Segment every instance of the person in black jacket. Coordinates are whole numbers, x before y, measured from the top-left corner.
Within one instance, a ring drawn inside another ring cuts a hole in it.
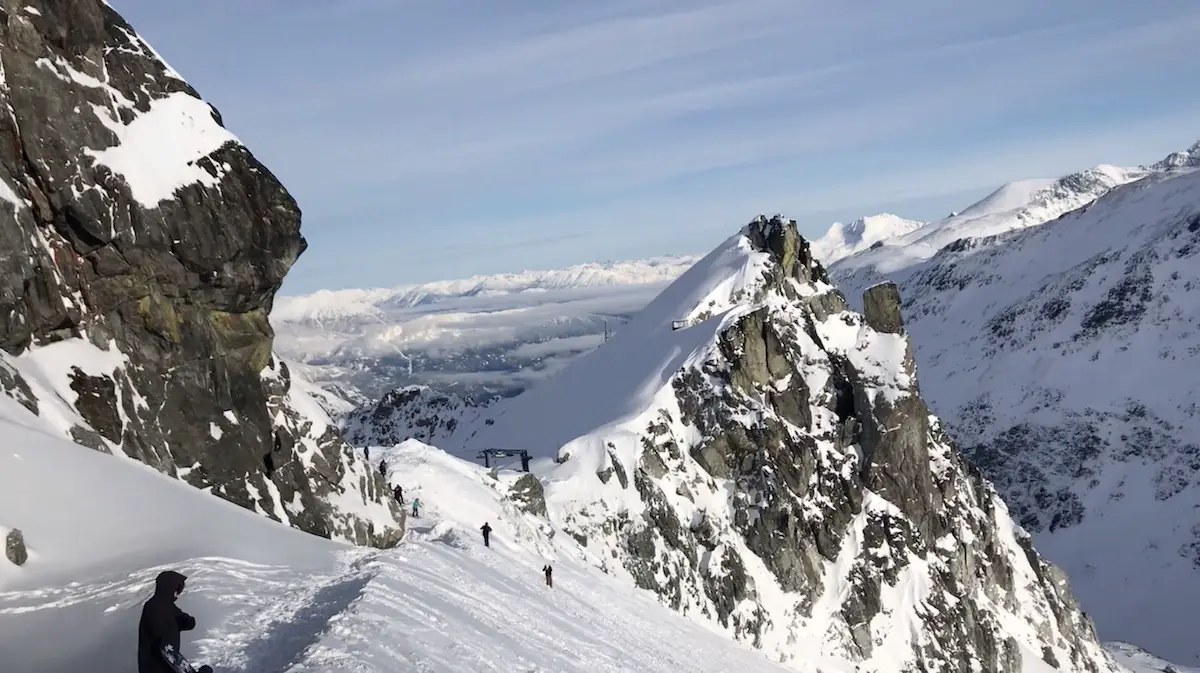
[[[543,571],[544,572],[546,585],[552,589],[553,586],[552,574],[553,570],[551,565],[548,564],[544,566]]]
[[[168,570],[159,574],[156,579],[154,595],[144,604],[139,624],[138,651],[138,673],[174,673],[172,668],[162,656],[162,647],[170,645],[178,652],[181,632],[195,629],[196,620],[174,604],[185,587],[186,577],[175,571]],[[203,666],[199,671],[212,670]]]
[[[490,536],[491,530],[490,523],[486,522],[481,528],[481,530],[485,547],[490,547]]]

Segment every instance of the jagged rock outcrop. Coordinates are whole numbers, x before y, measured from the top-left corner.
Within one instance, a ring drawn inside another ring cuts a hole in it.
[[[272,331],[267,318],[277,288],[304,247],[298,205],[268,170],[221,123],[220,116],[150,48],[112,8],[100,0],[30,0],[0,5],[0,345],[6,353],[0,366],[0,387],[84,446],[127,455],[234,502],[317,534],[383,546],[394,541],[400,531],[399,513],[377,480],[322,421],[302,422],[294,404],[299,398],[272,355]]]
[[[851,312],[789,219],[759,218],[670,287],[607,345],[567,368],[559,376],[513,400],[480,442],[502,441],[545,451],[562,437],[572,437],[558,450],[559,465],[544,479],[550,519],[595,555],[596,562],[653,593],[674,609],[718,625],[777,659],[837,657],[868,671],[1021,671],[1040,661],[1064,671],[1116,672],[1059,571],[1040,557],[980,472],[964,462],[920,396],[911,348],[901,324],[897,288],[885,284],[870,291],[870,316]],[[548,430],[531,422],[539,411],[548,418],[595,423],[570,430]],[[620,363],[635,363],[653,370],[621,380]],[[584,400],[612,411],[568,417]]]
[[[900,267],[887,274],[903,293],[906,328],[913,336],[915,358],[924,375],[922,391],[964,453],[999,490],[1016,521],[1033,535],[1040,551],[1071,575],[1074,590],[1104,639],[1131,642],[1184,665],[1200,665],[1200,642],[1180,624],[1200,600],[1200,525],[1195,524],[1200,499],[1200,378],[1195,374],[1200,348],[1200,185],[1200,147],[1200,142],[1147,168],[1148,174],[1052,221],[1018,231],[962,239],[923,262]],[[834,280],[852,282],[854,274],[833,266]]]
[[[15,565],[20,566],[24,565],[28,559],[28,552],[22,531],[19,529],[10,529],[5,536],[5,558]]]
[[[346,440],[358,447],[393,446],[410,438],[440,446],[459,446],[470,438],[479,424],[489,424],[491,420],[486,417],[494,401],[478,402],[451,392],[443,392],[423,385],[412,385],[390,391],[376,402],[358,407],[348,414],[342,424]]]

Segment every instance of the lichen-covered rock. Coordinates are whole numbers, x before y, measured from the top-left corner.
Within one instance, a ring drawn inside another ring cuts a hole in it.
[[[566,437],[558,452],[559,466],[544,480],[551,519],[585,544],[607,570],[624,575],[677,611],[712,623],[781,660],[837,657],[864,671],[1015,672],[1052,659],[1061,671],[1116,673],[1117,667],[1098,645],[1090,623],[1078,608],[1062,575],[1040,558],[978,470],[964,462],[920,396],[915,365],[894,286],[872,290],[870,316],[851,312],[797,232],[793,221],[761,217],[683,276],[612,340],[559,375],[513,401],[482,441],[545,449],[543,436]],[[581,417],[593,425],[557,431],[563,419]],[[554,431],[532,422],[539,414],[557,419]],[[629,485],[617,479],[617,464],[633,470]],[[630,362],[653,364],[651,371],[626,373]],[[597,407],[614,410],[608,415],[588,411]]]
[[[28,559],[28,553],[22,531],[19,529],[10,529],[5,536],[5,557],[12,563],[18,566],[24,565]]]
[[[302,392],[270,383],[260,374],[275,367],[268,317],[276,290],[304,247],[298,205],[274,177],[222,124],[219,115],[102,0],[28,0],[0,3],[0,349],[0,387],[32,411],[55,420],[72,439],[91,448],[129,456],[232,501],[319,535],[378,545],[392,544],[401,532],[398,510],[334,430],[321,419],[304,422],[310,407]]]

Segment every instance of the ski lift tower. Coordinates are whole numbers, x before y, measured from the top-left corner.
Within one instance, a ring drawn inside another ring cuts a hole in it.
[[[522,464],[522,471],[529,472],[529,465],[531,458],[527,450],[507,449],[485,449],[478,454],[477,458],[484,460],[485,467],[491,468],[491,460],[494,458],[519,457]]]

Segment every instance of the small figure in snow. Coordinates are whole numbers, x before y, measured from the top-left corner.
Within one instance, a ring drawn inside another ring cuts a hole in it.
[[[553,587],[552,573],[553,571],[551,564],[544,565],[543,571],[545,576],[546,585],[551,588]]]
[[[393,492],[394,496],[397,502],[402,505],[404,503],[403,492],[403,488],[399,485],[395,485]]]
[[[380,474],[386,477],[387,473],[387,465],[386,460],[381,460],[379,467]]]
[[[365,460],[369,462],[370,458],[370,448],[368,447],[364,447],[364,456]]]
[[[196,625],[195,619],[180,609],[175,603],[185,587],[186,577],[176,571],[166,570],[156,577],[154,594],[143,606],[138,629],[138,673],[176,673],[176,668],[166,660],[166,651],[179,652],[181,632],[194,629]],[[204,666],[199,669],[199,673],[211,673],[211,667]]]
[[[412,504],[412,517],[419,517],[419,507],[421,506],[421,502],[418,497],[414,497]]]
[[[490,547],[490,534],[492,530],[489,523],[485,521],[485,524],[480,529],[482,533],[485,547]]]

